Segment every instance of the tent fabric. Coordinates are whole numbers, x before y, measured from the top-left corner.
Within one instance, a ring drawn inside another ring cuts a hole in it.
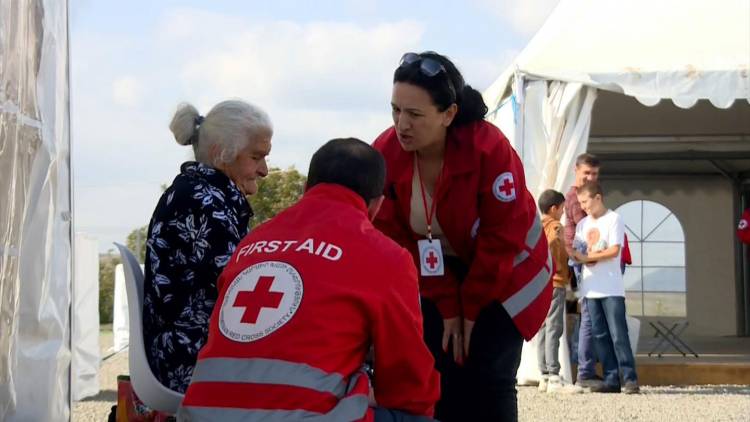
[[[75,238],[73,294],[74,302],[73,309],[72,340],[71,385],[73,402],[98,394],[100,389],[99,380],[99,370],[101,360],[99,338],[100,331],[99,316],[99,262],[98,241],[94,238],[82,233],[76,233]]]
[[[128,302],[125,283],[126,283],[124,273],[123,264],[117,264],[115,268],[115,282],[113,306],[113,348],[116,353],[128,347],[129,343],[129,317]]]
[[[521,134],[514,141],[524,164],[527,185],[532,194],[536,197],[546,189],[554,189],[564,193],[573,182],[573,167],[577,156],[585,151],[591,122],[591,112],[596,96],[596,89],[576,83],[529,81],[526,87],[522,105],[524,112],[523,117],[515,120],[515,132]]]
[[[644,105],[653,106],[663,99],[671,99],[677,107],[690,108],[699,100],[706,99],[718,108],[728,108],[738,99],[750,100],[750,0],[726,0],[710,3],[700,0],[635,0],[628,2],[609,0],[561,0],[546,22],[509,68],[486,90],[485,99],[491,110],[510,94],[513,76],[519,74],[528,79],[551,80],[577,83],[634,97]]]
[[[591,112],[596,96],[596,89],[584,86],[578,83],[554,82],[549,83],[536,80],[528,81],[518,78],[519,85],[523,87],[522,95],[516,95],[500,109],[523,110],[523,113],[514,113],[513,126],[509,127],[509,119],[496,118],[495,123],[503,130],[510,129],[513,138],[512,144],[523,162],[526,176],[526,184],[531,193],[537,198],[546,189],[551,188],[563,192],[572,184],[573,174],[572,170],[577,156],[586,149],[591,120]],[[540,374],[536,360],[536,337],[529,343],[525,343],[518,375],[519,380],[539,380]],[[561,339],[559,351],[561,366],[560,377],[567,382],[573,382],[568,350],[567,337]],[[506,116],[507,112],[500,111],[497,116]]]
[[[0,0],[0,138],[0,269],[0,421],[62,421],[70,418],[70,367],[71,247],[72,243],[69,114],[68,2],[64,0]]]

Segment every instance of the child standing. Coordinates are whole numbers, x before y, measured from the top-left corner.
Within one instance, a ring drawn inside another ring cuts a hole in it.
[[[558,351],[564,325],[566,288],[570,280],[568,264],[568,256],[563,242],[561,218],[563,214],[565,198],[562,193],[552,190],[546,190],[539,197],[538,205],[543,214],[542,223],[551,254],[555,262],[556,271],[553,277],[553,289],[551,305],[544,324],[540,329],[538,336],[538,362],[542,377],[539,386],[539,391],[545,391],[549,393],[561,392],[566,393],[579,393],[584,390],[579,387],[563,383],[559,375],[560,369]]]
[[[583,281],[581,290],[591,318],[595,350],[603,366],[604,382],[591,387],[591,392],[621,392],[620,369],[625,383],[623,391],[628,394],[638,393],[639,389],[635,366],[634,356],[630,345],[626,321],[624,300],[625,296],[623,275],[620,267],[621,251],[624,240],[624,224],[618,214],[606,208],[601,187],[597,182],[588,182],[578,188],[577,194],[581,207],[588,215],[576,225],[575,239],[587,244],[587,255],[575,250],[572,257],[577,261],[584,264],[582,274]]]

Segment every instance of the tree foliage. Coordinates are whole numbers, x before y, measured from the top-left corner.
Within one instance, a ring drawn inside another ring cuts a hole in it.
[[[268,220],[283,210],[297,202],[303,193],[306,181],[306,177],[292,167],[285,170],[277,168],[271,168],[267,177],[261,179],[258,185],[258,192],[249,199],[255,215],[251,222],[251,227],[256,226]]]
[[[126,245],[135,255],[138,259],[141,264],[145,262],[146,245],[148,225],[146,225],[139,228],[133,230],[127,237],[126,241]]]
[[[114,288],[115,270],[116,265],[120,263],[120,259],[118,255],[109,253],[105,255],[100,255],[99,264],[99,314],[100,324],[107,324],[112,323],[113,317]]]

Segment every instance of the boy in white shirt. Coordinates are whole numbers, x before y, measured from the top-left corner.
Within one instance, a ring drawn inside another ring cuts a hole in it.
[[[620,256],[624,238],[624,224],[618,214],[606,208],[601,187],[597,182],[588,182],[578,188],[577,196],[582,209],[588,215],[576,225],[575,240],[585,242],[587,246],[587,255],[575,250],[572,258],[584,265],[582,275],[583,280],[581,291],[591,316],[595,350],[603,367],[604,382],[591,388],[591,392],[621,392],[620,369],[625,383],[622,389],[626,394],[638,393],[639,389],[633,353],[630,346],[626,321],[624,300],[625,296],[624,282],[620,266]]]

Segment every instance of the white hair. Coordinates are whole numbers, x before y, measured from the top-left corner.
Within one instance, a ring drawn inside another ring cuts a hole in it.
[[[250,141],[261,135],[273,133],[273,127],[269,117],[265,111],[254,105],[241,100],[228,100],[219,103],[213,107],[205,117],[201,116],[195,107],[188,103],[180,104],[169,126],[177,142],[181,145],[192,145],[197,161],[215,167],[221,163],[226,164],[234,161],[239,151],[247,146]],[[212,160],[210,151],[213,144],[218,147],[219,154]]]

